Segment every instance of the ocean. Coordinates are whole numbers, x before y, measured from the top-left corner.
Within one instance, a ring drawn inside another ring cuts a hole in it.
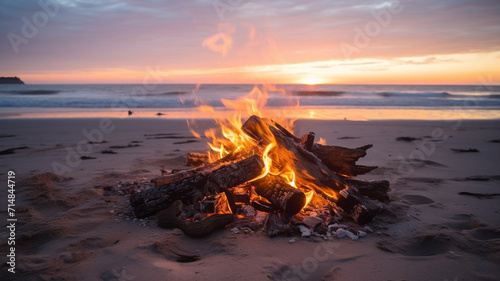
[[[278,111],[293,108],[295,114],[302,118],[367,120],[376,119],[500,119],[500,86],[483,85],[478,86],[474,85],[274,85],[278,90],[270,90],[266,108]],[[247,94],[253,89],[254,85],[248,84],[159,84],[155,85],[129,84],[69,84],[52,85],[0,85],[0,117],[88,117],[121,116],[130,110],[134,112],[134,117],[154,117],[157,112],[167,117],[176,118],[187,118],[186,114],[201,118],[208,118],[211,116],[193,113],[198,105],[207,105],[214,107],[216,111],[225,111],[221,98],[234,100]]]

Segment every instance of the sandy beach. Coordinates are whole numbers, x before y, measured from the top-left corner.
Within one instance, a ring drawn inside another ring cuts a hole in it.
[[[76,1],[44,0],[36,1],[0,1],[0,128],[0,281],[236,280],[311,281],[495,281],[500,280],[500,164],[500,1],[445,0],[417,1],[237,1],[233,0],[215,1]]]
[[[95,119],[91,118],[56,119],[42,118],[38,119],[1,119],[0,150],[6,155],[0,155],[3,186],[1,190],[2,206],[7,204],[7,176],[10,170],[15,173],[15,275],[8,272],[9,265],[3,262],[0,275],[3,280],[497,280],[500,275],[500,139],[500,124],[499,120],[429,121],[389,120],[383,121],[298,120],[294,132],[298,135],[311,131],[331,144],[349,147],[373,144],[366,157],[360,160],[361,165],[375,165],[380,168],[358,178],[372,180],[388,179],[391,183],[390,202],[368,226],[374,231],[356,241],[345,238],[328,240],[318,237],[269,237],[261,232],[235,233],[228,228],[201,239],[189,238],[178,229],[171,230],[158,228],[154,216],[144,220],[135,219],[129,206],[128,195],[116,187],[126,187],[135,181],[145,181],[160,175],[160,169],[186,169],[186,153],[207,151],[206,139],[193,139],[185,120],[158,118]],[[0,232],[2,255],[10,252],[8,223],[4,218]],[[190,262],[178,262],[179,255],[197,256],[198,260]],[[212,120],[198,120],[199,128],[212,127]],[[170,134],[171,138],[155,138],[159,134]],[[4,206],[0,212],[6,218],[7,210]],[[459,152],[476,148],[479,152]],[[92,159],[81,160],[79,156],[87,156]],[[112,150],[115,154],[101,152]],[[403,140],[399,137],[416,138]]]

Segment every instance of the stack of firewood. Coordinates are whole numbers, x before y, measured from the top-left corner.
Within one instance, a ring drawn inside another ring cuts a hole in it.
[[[136,216],[142,218],[157,214],[164,227],[180,227],[187,235],[198,236],[203,235],[220,226],[229,224],[237,213],[241,213],[242,206],[251,205],[257,210],[285,215],[291,217],[300,212],[306,205],[306,193],[311,192],[332,206],[332,210],[344,217],[362,225],[370,222],[382,207],[381,203],[389,200],[387,193],[389,189],[389,181],[362,181],[351,178],[369,172],[377,167],[356,165],[358,159],[365,156],[367,151],[373,145],[367,145],[353,149],[314,143],[315,133],[307,133],[299,139],[279,124],[269,119],[252,116],[240,128],[255,141],[255,145],[246,149],[231,153],[219,160],[209,163],[206,155],[195,153],[188,154],[188,163],[201,166],[197,168],[166,175],[153,179],[156,187],[133,194],[130,198],[130,202]],[[282,177],[270,174],[255,181],[262,173],[264,166],[262,155],[263,149],[271,142],[276,143],[276,155],[293,155],[286,161],[292,161],[295,168],[297,179],[297,188],[290,185]],[[195,221],[185,217],[185,209],[189,207],[203,213],[220,213],[200,217]],[[227,211],[221,211],[217,203],[222,197],[226,203]]]

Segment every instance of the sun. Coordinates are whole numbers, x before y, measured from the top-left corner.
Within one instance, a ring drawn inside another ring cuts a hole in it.
[[[325,82],[325,80],[321,78],[315,77],[308,77],[300,80],[299,81],[300,84],[311,85],[324,84]]]

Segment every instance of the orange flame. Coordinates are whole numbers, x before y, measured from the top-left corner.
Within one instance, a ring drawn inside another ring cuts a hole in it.
[[[196,124],[197,123],[193,120],[189,121],[191,120],[186,120],[187,122],[188,128],[193,135],[195,137],[199,139],[201,138],[200,134],[195,131],[194,128]]]
[[[269,97],[269,92],[273,92],[286,94],[285,90],[279,89],[272,85],[264,85],[260,87],[255,86],[250,93],[235,100],[221,99],[225,107],[232,110],[224,116],[222,113],[220,117],[215,119],[217,127],[205,131],[204,135],[211,141],[208,144],[211,150],[208,153],[210,162],[218,160],[232,153],[253,153],[259,144],[242,130],[243,118],[247,118],[252,115],[261,117],[268,116],[265,106]],[[336,198],[336,195],[334,191],[316,186],[308,181],[312,177],[304,171],[297,171],[295,165],[297,160],[294,154],[287,150],[281,149],[271,133],[267,132],[269,142],[261,154],[264,166],[261,174],[250,182],[263,178],[269,174],[282,177],[288,184],[303,191],[306,195],[306,206],[313,198],[315,193],[313,190],[318,187],[321,191],[326,190],[321,194]],[[272,118],[278,123],[293,134],[293,127],[294,119]],[[214,108],[206,105],[199,105],[198,110],[205,112],[215,112]],[[326,143],[321,138],[319,142]],[[195,134],[195,133],[190,126],[190,130]],[[250,155],[241,155],[243,157]],[[199,137],[199,133],[195,136]]]

